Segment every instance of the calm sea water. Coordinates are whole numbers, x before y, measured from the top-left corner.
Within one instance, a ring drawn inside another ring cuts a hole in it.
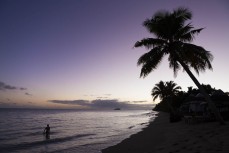
[[[46,153],[44,152],[52,153],[56,152],[79,153],[100,153],[100,150],[107,147],[118,143],[132,134],[138,132],[148,124],[152,116],[149,116],[149,111],[136,110],[128,111],[87,111],[65,110],[52,110],[8,109],[0,109],[0,153]],[[50,124],[51,130],[50,138],[46,138],[43,134],[43,130],[47,124]]]

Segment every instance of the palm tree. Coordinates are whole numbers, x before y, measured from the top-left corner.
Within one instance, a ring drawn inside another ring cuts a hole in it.
[[[165,89],[166,89],[165,84],[163,81],[158,82],[160,83],[155,84],[155,87],[152,89],[151,94],[153,98],[153,100],[157,100],[155,99],[160,98],[163,102],[163,98],[164,100],[166,98],[166,94]]]
[[[214,113],[216,117],[220,122],[222,124],[226,124],[212,101],[209,96],[196,78],[190,70],[192,68],[199,74],[200,71],[204,71],[207,69],[212,69],[211,61],[213,60],[213,55],[202,47],[197,45],[191,44],[196,34],[200,33],[203,28],[198,29],[194,29],[191,23],[185,23],[192,19],[192,13],[188,9],[184,8],[179,8],[171,12],[165,11],[160,11],[154,14],[154,16],[150,19],[146,19],[143,24],[149,32],[155,36],[154,38],[145,38],[140,41],[137,41],[134,46],[137,47],[145,47],[150,50],[141,56],[138,60],[138,65],[142,65],[140,77],[145,77],[151,72],[156,69],[162,60],[165,55],[168,55],[169,67],[173,69],[174,73],[174,76],[176,76],[178,71],[182,66],[183,68],[188,74],[205,97],[208,102],[211,109]]]
[[[165,83],[162,81],[158,82],[160,83],[155,84],[155,86],[152,90],[151,94],[153,98],[154,101],[156,98],[160,98],[162,100],[169,97],[172,97],[178,94],[178,93],[181,88],[180,86],[176,86],[178,85],[172,81],[166,82]]]
[[[168,95],[171,97],[175,96],[180,92],[178,91],[182,88],[179,86],[177,86],[177,84],[175,82],[171,81],[167,82],[166,81],[166,86]]]
[[[151,94],[153,98],[154,101],[156,98],[160,98],[162,101],[166,101],[169,107],[170,111],[174,114],[174,110],[171,104],[171,98],[172,98],[180,92],[178,91],[182,88],[180,86],[176,86],[178,85],[172,81],[166,82],[160,81],[159,83],[155,84],[155,86],[152,90]]]

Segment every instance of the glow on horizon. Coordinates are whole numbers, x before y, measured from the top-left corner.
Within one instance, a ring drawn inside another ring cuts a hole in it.
[[[199,45],[212,52],[214,56],[213,64],[213,71],[208,70],[198,76],[195,74],[200,82],[206,84],[210,84],[215,87],[224,91],[228,91],[229,80],[226,78],[229,74],[229,70],[224,69],[229,63],[227,59],[229,52],[228,40],[229,40],[228,22],[229,6],[228,1],[224,0],[216,1],[208,1],[207,6],[204,1],[192,0],[176,0],[172,2],[165,0],[159,1],[139,0],[135,0],[124,3],[120,0],[107,2],[103,0],[89,1],[68,1],[68,2],[57,0],[55,2],[39,0],[31,1],[22,1],[5,1],[0,12],[0,18],[2,22],[0,32],[4,39],[0,39],[0,47],[1,53],[0,62],[0,82],[17,87],[26,87],[27,91],[15,90],[10,90],[0,91],[0,107],[5,105],[26,107],[71,108],[76,106],[52,103],[48,100],[87,100],[92,101],[97,99],[106,100],[116,100],[119,102],[126,102],[133,103],[137,101],[144,102],[141,104],[152,104],[151,90],[155,84],[161,80],[166,81],[172,80],[182,87],[186,91],[188,86],[196,87],[192,81],[186,73],[179,71],[178,76],[174,78],[172,70],[168,68],[168,63],[166,58],[155,71],[145,78],[139,78],[140,70],[136,63],[139,57],[146,51],[145,49],[133,48],[135,42],[145,37],[151,37],[141,24],[145,19],[150,17],[157,11],[162,9],[169,10],[182,6],[187,7],[193,12],[193,18],[192,23],[197,28],[206,27],[195,39],[194,44]]]

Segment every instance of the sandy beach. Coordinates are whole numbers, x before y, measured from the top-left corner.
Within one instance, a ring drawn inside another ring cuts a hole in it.
[[[217,122],[213,122],[190,124],[185,124],[184,121],[179,122],[175,123],[169,123],[169,115],[166,113],[159,113],[155,120],[149,124],[149,126],[138,133],[124,140],[120,143],[116,145],[102,150],[102,153],[179,153],[177,152],[186,153],[229,153],[229,122],[227,122],[227,125],[221,125]]]

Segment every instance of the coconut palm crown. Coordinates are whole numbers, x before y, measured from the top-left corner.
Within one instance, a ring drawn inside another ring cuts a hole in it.
[[[155,84],[154,88],[152,89],[151,94],[153,98],[154,101],[155,99],[160,98],[162,100],[169,97],[169,96],[173,96],[177,95],[179,91],[181,88],[180,86],[176,86],[178,85],[172,81],[165,82],[161,81],[159,83]]]
[[[141,47],[143,46],[150,50],[140,57],[137,64],[142,66],[140,77],[145,77],[152,71],[157,68],[162,59],[165,55],[169,55],[168,59],[170,68],[172,68],[176,77],[177,72],[180,68],[180,60],[182,60],[187,66],[193,68],[199,75],[199,71],[205,71],[208,67],[208,69],[212,69],[211,61],[214,59],[211,53],[202,47],[189,43],[192,42],[196,34],[200,33],[203,28],[198,29],[194,29],[191,23],[187,23],[192,17],[192,13],[188,9],[184,8],[178,8],[172,12],[164,11],[160,11],[155,14],[151,19],[146,19],[143,24],[151,34],[152,34],[156,37],[152,38],[145,38],[140,41],[137,41],[134,46],[137,47]]]

